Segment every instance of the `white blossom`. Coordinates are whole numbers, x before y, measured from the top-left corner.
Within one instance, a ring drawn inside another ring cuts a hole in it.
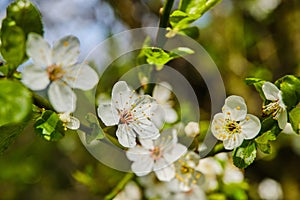
[[[213,120],[211,129],[214,136],[219,140],[223,141],[225,149],[231,150],[241,145],[244,139],[251,139],[255,137],[259,133],[261,126],[259,119],[255,116],[247,113],[247,107],[243,98],[238,96],[232,95],[225,100],[225,104],[222,109],[223,112],[215,115]]]
[[[128,183],[127,183],[124,189],[119,193],[118,194],[113,200],[138,200],[142,199],[142,195],[140,190],[138,186],[133,182],[132,181]]]
[[[91,89],[98,83],[98,74],[88,65],[83,63],[79,64],[76,64],[79,53],[79,40],[73,36],[66,36],[55,43],[52,49],[48,43],[39,35],[35,33],[30,33],[28,36],[26,50],[28,56],[32,58],[33,64],[25,67],[22,72],[22,81],[26,86],[32,90],[42,90],[48,88],[48,94],[50,102],[56,111],[61,112],[74,112],[76,107],[76,96],[72,89],[73,88],[85,90]]]
[[[287,112],[285,103],[283,101],[282,97],[282,93],[273,83],[269,82],[265,82],[262,87],[263,92],[267,100],[271,101],[272,102],[264,106],[263,107],[263,113],[267,115],[272,114],[273,118],[276,120],[278,120],[278,124],[281,129],[284,129],[287,123]]]
[[[183,191],[179,192],[178,191],[173,195],[172,199],[177,200],[207,200],[206,195],[203,189],[198,185],[193,184],[195,185],[190,186],[192,187],[187,191]]]
[[[153,170],[157,177],[161,181],[169,181],[175,177],[175,168],[173,162],[179,159],[181,155],[185,153],[187,149],[184,145],[177,143],[177,134],[175,129],[169,129],[164,131],[158,139],[154,140],[140,140],[142,146],[137,146],[128,150],[126,154],[129,160],[133,161],[131,168],[134,173],[139,176],[143,176],[148,174]]]
[[[137,135],[140,139],[155,139],[159,137],[159,130],[153,122],[151,118],[155,118],[156,113],[153,112],[157,107],[155,100],[151,97],[147,95],[136,95],[134,91],[130,90],[127,84],[123,81],[119,81],[113,86],[112,93],[112,99],[110,103],[104,102],[100,102],[97,111],[98,111],[98,115],[106,126],[119,125],[116,133],[119,142],[122,146],[127,147],[132,147],[136,146],[136,139]]]
[[[60,120],[62,121],[64,126],[66,127],[64,128],[68,128],[72,130],[77,130],[80,126],[80,121],[76,118],[70,115],[70,113],[66,112],[64,113],[60,113],[59,116]]]
[[[243,173],[240,169],[233,165],[232,161],[230,160],[228,160],[225,167],[223,177],[223,182],[226,184],[235,183],[239,183],[243,182],[244,178],[244,174]]]
[[[174,123],[178,118],[176,110],[173,109],[173,106],[174,102],[170,100],[172,88],[170,84],[166,82],[162,82],[160,83],[154,87],[152,96],[162,108],[164,113],[164,121],[168,123]]]
[[[193,152],[189,151],[189,152],[182,156],[175,164],[175,170],[176,168],[175,174],[175,178],[172,183],[176,186],[174,190],[180,191],[187,192],[191,190],[193,185],[198,185],[202,184],[204,180],[204,176],[197,168],[198,162],[199,164],[200,157],[199,155]]]
[[[190,137],[195,137],[199,134],[200,130],[199,125],[197,122],[190,122],[185,126],[184,130],[187,136]]]
[[[223,173],[223,169],[220,163],[213,157],[209,157],[201,159],[200,159],[197,169],[202,172],[205,176],[205,182],[204,186],[206,190],[211,191],[217,188],[218,187],[218,183],[217,176],[221,175]]]
[[[268,178],[266,178],[259,184],[258,189],[258,193],[261,198],[261,199],[266,200],[274,200],[283,199],[283,193],[281,185],[276,181],[272,179]]]

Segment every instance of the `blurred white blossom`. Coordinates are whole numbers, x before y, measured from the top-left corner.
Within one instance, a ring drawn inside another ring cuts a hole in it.
[[[125,187],[113,200],[138,200],[142,199],[142,195],[140,190],[138,186],[133,182],[128,182]]]
[[[76,118],[70,115],[71,114],[67,112],[65,113],[60,113],[59,116],[60,120],[62,121],[64,126],[66,127],[64,128],[68,128],[72,130],[77,130],[80,126],[80,121]]]
[[[274,180],[269,178],[265,178],[259,185],[258,188],[258,192],[261,199],[266,200],[276,200],[283,199],[283,192],[280,183]]]

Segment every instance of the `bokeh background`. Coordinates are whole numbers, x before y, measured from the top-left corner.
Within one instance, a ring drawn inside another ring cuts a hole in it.
[[[300,76],[300,0],[224,0],[195,23],[200,29],[199,43],[206,49],[217,65],[222,75],[228,95],[233,94],[242,96],[246,99],[250,113],[259,114],[261,110],[261,101],[254,89],[246,85],[243,80],[247,77],[257,77],[272,81],[286,74],[294,74]],[[74,199],[100,199],[113,188],[124,174],[101,164],[89,154],[80,141],[76,133],[67,135],[58,142],[48,142],[39,137],[29,126],[17,139],[0,157],[0,199]],[[158,26],[159,18],[159,10],[162,5],[161,0],[32,0],[40,10],[42,15],[45,29],[45,38],[51,43],[61,37],[70,34],[77,36],[81,42],[81,54],[80,58],[82,61],[97,44],[114,34],[129,29],[147,26]],[[284,194],[284,199],[297,199],[300,195],[300,137],[289,130],[279,135],[279,139],[272,143],[272,154],[267,156],[262,154],[258,155],[257,161],[246,170],[245,177],[250,181],[249,199],[255,199],[259,198],[257,190],[260,182],[265,178],[272,178],[280,183]],[[192,80],[193,87],[199,91],[199,100],[202,105],[209,104],[209,98],[201,80]],[[5,9],[11,0],[0,0],[0,20],[5,17]],[[104,55],[108,56],[119,50],[117,46],[112,46]],[[210,110],[204,109],[200,111],[207,117]],[[192,76],[192,72],[181,69],[184,74]],[[181,65],[180,61],[173,65]]]

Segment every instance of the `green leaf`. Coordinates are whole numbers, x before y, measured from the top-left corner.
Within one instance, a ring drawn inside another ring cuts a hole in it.
[[[300,79],[292,75],[287,75],[277,80],[275,83],[280,89],[282,92],[283,100],[287,106],[289,110],[296,106],[299,102],[300,100]]]
[[[188,36],[194,39],[200,38],[199,37],[200,33],[199,32],[199,28],[195,26],[190,27],[186,28],[179,30],[181,31],[178,31],[179,34]]]
[[[145,48],[144,53],[147,58],[147,60],[146,58],[148,64],[163,65],[170,61],[172,58],[171,59],[170,55],[160,48],[154,47],[148,47],[150,48]]]
[[[298,107],[297,107],[293,109],[289,112],[289,119],[294,131],[299,134],[300,134],[300,108]]]
[[[20,83],[15,81],[9,80],[0,80],[0,126],[10,123],[18,123],[24,121],[31,112],[32,105],[32,101],[31,94],[26,87],[25,87]]]
[[[11,25],[11,26],[5,24],[8,20],[4,20],[2,24],[3,28],[2,27],[1,40],[2,43],[1,48],[1,53],[6,62],[12,65],[17,66],[22,62],[25,56],[25,35],[22,29],[19,27],[15,25]]]
[[[255,142],[245,140],[241,146],[233,150],[233,164],[239,168],[245,168],[247,167],[255,160],[256,156],[256,146]]]
[[[263,100],[266,100],[265,96],[262,90],[262,85],[264,84],[265,80],[260,79],[256,78],[246,78],[245,81],[246,84],[249,85],[253,85]]]
[[[41,135],[45,140],[50,141],[57,141],[62,138],[65,134],[65,129],[62,122],[59,118],[58,114],[50,110],[45,110],[47,111],[43,111],[41,115],[36,121],[35,125],[34,126],[37,133]]]
[[[27,124],[26,122],[18,124],[13,124],[5,125],[0,127],[0,153],[4,153],[2,152],[5,151],[12,142],[14,142],[17,137],[23,131]]]
[[[279,134],[281,130],[278,127],[274,126],[275,127],[270,130],[265,132],[260,136],[255,139],[257,146],[262,152],[266,154],[270,154],[271,152],[271,146],[269,142],[277,139],[277,135]]]
[[[199,17],[201,16],[210,9],[218,3],[222,1],[220,0],[182,0],[180,1],[179,10],[180,10],[190,15],[199,15]]]
[[[2,21],[1,32],[1,46],[0,50],[2,55],[6,62],[12,65],[16,68],[20,64],[27,59],[25,51],[25,47],[27,35],[31,32],[37,33],[41,35],[43,34],[43,26],[40,13],[36,7],[30,1],[26,0],[17,0],[8,6],[6,12],[6,18]]]
[[[88,113],[85,118],[89,124],[88,127],[92,130],[88,130],[86,133],[86,140],[87,144],[89,144],[94,140],[102,139],[104,138],[104,134],[102,128],[100,126],[97,116],[91,113]]]

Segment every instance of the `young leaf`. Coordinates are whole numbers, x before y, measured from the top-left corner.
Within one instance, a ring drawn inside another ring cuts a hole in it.
[[[271,152],[271,146],[269,142],[277,139],[277,135],[281,132],[281,130],[278,126],[274,126],[272,129],[265,132],[260,136],[255,139],[256,144],[259,149],[264,153],[266,154],[270,154]]]
[[[256,156],[256,146],[255,142],[245,140],[241,146],[233,150],[233,164],[239,168],[245,168],[247,167],[255,160]]]
[[[50,141],[57,141],[62,138],[65,134],[63,133],[65,132],[63,124],[58,115],[54,112],[50,110],[45,110],[41,115],[36,121],[35,126],[34,124],[35,129],[45,140]]]
[[[3,57],[7,63],[14,65],[15,68],[20,64],[27,59],[25,52],[25,46],[27,35],[31,32],[35,32],[42,35],[43,33],[43,27],[40,13],[36,7],[30,1],[26,0],[17,0],[8,6],[6,12],[6,18],[2,21],[1,32],[1,46],[0,50]]]
[[[300,108],[298,107],[297,107],[293,109],[289,112],[289,119],[294,131],[299,134],[300,134]]]
[[[20,83],[15,81],[7,80],[0,80],[0,126],[10,123],[18,123],[24,121],[26,118],[31,112],[32,104],[32,100],[31,95],[27,88],[25,87]]]
[[[17,124],[13,124],[5,125],[0,127],[0,153],[4,153],[2,152],[5,151],[12,142],[14,142],[17,137],[24,129],[27,124],[28,123],[24,122],[22,123]]]
[[[262,85],[264,84],[265,80],[260,79],[256,78],[246,78],[245,81],[246,84],[249,85],[253,85],[263,100],[267,100],[266,99],[262,90]]]
[[[282,94],[284,102],[285,102],[288,107],[288,109],[290,109],[296,106],[300,100],[300,79],[292,75],[287,75],[279,79],[274,83],[279,87],[283,94]]]
[[[90,113],[88,113],[85,118],[86,118],[87,122],[90,124],[87,126],[91,128],[91,130],[86,131],[86,140],[87,144],[89,144],[94,140],[102,139],[104,138],[104,134],[103,131],[100,126],[99,122],[97,118],[94,114]]]

